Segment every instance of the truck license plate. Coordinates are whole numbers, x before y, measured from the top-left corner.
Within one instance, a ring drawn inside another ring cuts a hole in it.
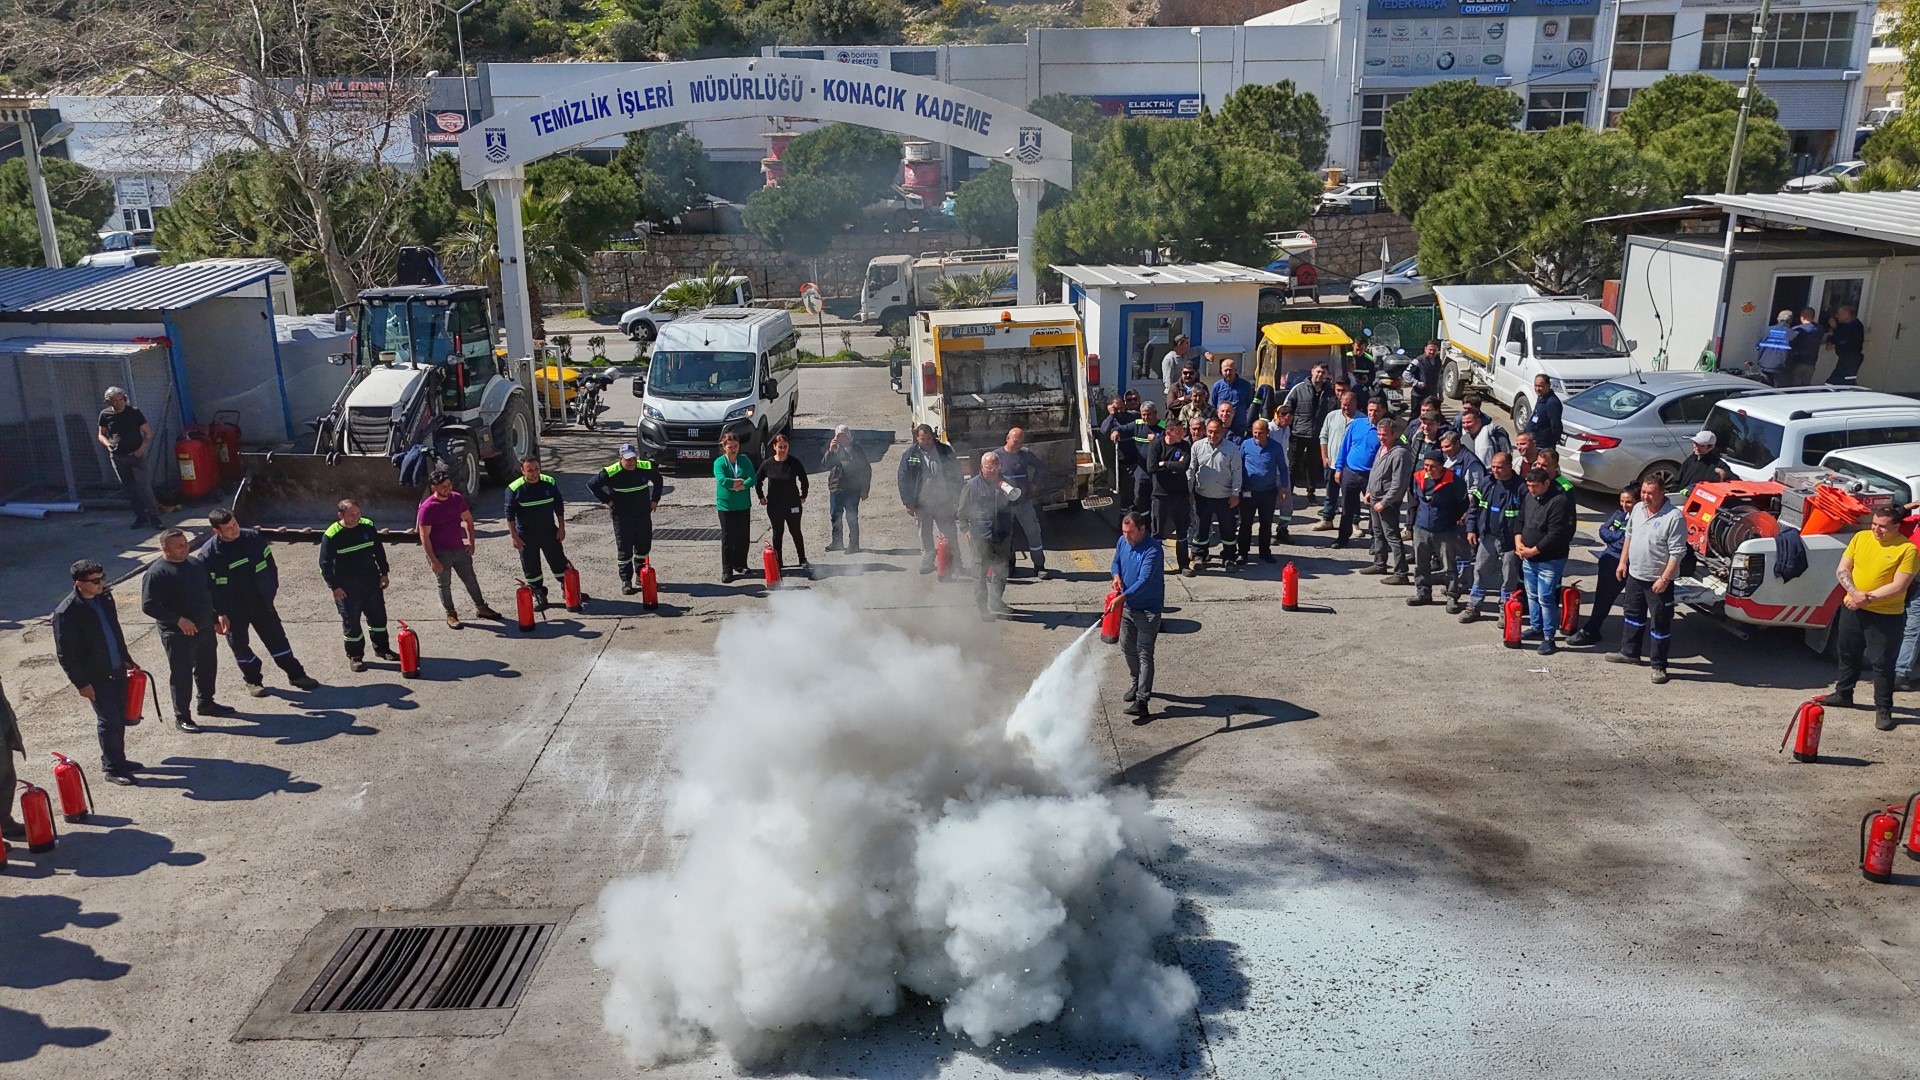
[[[681,460],[703,460],[710,459],[713,451],[705,449],[682,449],[677,451],[677,458]]]

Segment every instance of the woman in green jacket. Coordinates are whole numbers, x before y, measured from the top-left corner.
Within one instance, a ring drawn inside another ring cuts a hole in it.
[[[736,435],[728,434],[721,439],[721,455],[715,460],[714,475],[716,482],[715,500],[721,531],[722,582],[729,583],[738,575],[748,576],[748,552],[751,524],[751,504],[757,476],[752,460],[741,453],[740,441]]]

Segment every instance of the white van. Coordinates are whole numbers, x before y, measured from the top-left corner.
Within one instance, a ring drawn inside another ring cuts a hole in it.
[[[738,434],[744,451],[758,460],[765,454],[772,434],[790,429],[798,407],[798,334],[787,311],[732,307],[702,309],[663,327],[654,346],[643,386],[639,444],[663,466],[678,461],[710,461],[718,451],[722,433]]]

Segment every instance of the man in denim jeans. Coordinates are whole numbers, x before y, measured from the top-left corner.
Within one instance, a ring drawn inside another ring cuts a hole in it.
[[[1554,484],[1552,474],[1536,466],[1526,474],[1527,492],[1521,507],[1521,534],[1514,547],[1522,562],[1522,580],[1527,595],[1532,625],[1522,633],[1523,640],[1539,640],[1538,654],[1553,655],[1560,614],[1559,589],[1574,532],[1572,496]]]
[[[1138,718],[1135,723],[1143,723],[1150,717],[1150,700],[1154,676],[1154,653],[1164,605],[1164,553],[1159,539],[1152,532],[1147,515],[1134,510],[1123,517],[1121,525],[1122,539],[1118,542],[1112,566],[1112,588],[1120,594],[1110,602],[1124,606],[1119,640],[1130,673],[1130,685],[1124,696],[1126,712]]]
[[[859,507],[871,491],[871,467],[863,450],[855,444],[850,427],[843,424],[837,427],[821,464],[828,475],[829,511],[832,533],[827,551],[842,550],[852,553],[860,552]]]

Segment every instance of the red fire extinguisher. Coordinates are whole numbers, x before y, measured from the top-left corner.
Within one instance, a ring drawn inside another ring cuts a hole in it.
[[[150,676],[142,669],[136,669],[128,674],[126,697],[125,722],[127,726],[136,726],[143,720],[143,708],[150,682]],[[156,712],[157,710],[157,689],[156,692]]]
[[[950,543],[945,536],[940,536],[936,542],[935,557],[936,575],[943,580],[950,575],[952,567],[952,555]]]
[[[522,633],[530,633],[534,627],[534,594],[532,588],[522,579],[516,591],[516,607],[518,627]]]
[[[1299,573],[1293,562],[1289,561],[1283,568],[1281,577],[1282,589],[1281,606],[1284,611],[1297,611],[1299,606]]]
[[[174,444],[182,497],[189,501],[198,500],[213,491],[220,481],[219,468],[212,439],[200,428],[195,427],[187,430]]]
[[[1504,644],[1509,648],[1521,648],[1524,617],[1524,606],[1521,593],[1517,591],[1508,595],[1502,606],[1502,631]]]
[[[91,809],[90,790],[81,767],[70,758],[60,752],[51,752],[55,762],[53,772],[62,807],[62,815],[67,822],[76,822],[87,816]]]
[[[580,576],[576,568],[569,563],[562,575],[563,595],[565,606],[568,611],[577,613],[582,609],[584,596],[581,590]]]
[[[398,624],[398,632],[396,642],[400,659],[400,671],[404,678],[417,678],[420,670],[420,649],[418,635],[402,619]]]
[[[1579,629],[1581,603],[1583,598],[1581,590],[1577,583],[1570,583],[1562,588],[1560,600],[1560,632],[1572,634]]]
[[[1907,856],[1912,859],[1920,860],[1920,818],[1916,818],[1916,804],[1920,802],[1920,791],[1906,801],[1905,818],[1909,827],[1906,842]]]
[[[1824,716],[1824,707],[1816,701],[1809,700],[1798,707],[1781,742],[1781,751],[1785,750],[1789,738],[1793,739],[1793,759],[1802,763],[1816,761]]]
[[[1111,589],[1106,596],[1101,623],[1101,638],[1104,643],[1111,644],[1118,643],[1124,607],[1121,601],[1122,592],[1118,589]]]
[[[241,456],[241,429],[238,423],[241,413],[233,410],[223,410],[214,413],[207,430],[213,442],[219,472],[222,479],[237,479],[244,473],[244,462]]]
[[[1860,838],[1860,867],[1866,879],[1879,883],[1889,883],[1892,874],[1894,854],[1902,828],[1901,819],[1895,814],[1901,807],[1889,806],[1882,810],[1867,814],[1862,818]]]
[[[769,542],[763,548],[763,573],[765,584],[769,587],[777,586],[781,579],[781,575],[779,558]]]
[[[640,573],[640,580],[642,592],[643,606],[646,610],[651,610],[657,607],[658,599],[658,588],[657,575],[648,558],[643,558]]]
[[[52,849],[57,844],[57,836],[51,812],[51,801],[46,791],[26,781],[18,781],[22,790],[19,797],[20,811],[27,833],[28,851],[38,853]]]

